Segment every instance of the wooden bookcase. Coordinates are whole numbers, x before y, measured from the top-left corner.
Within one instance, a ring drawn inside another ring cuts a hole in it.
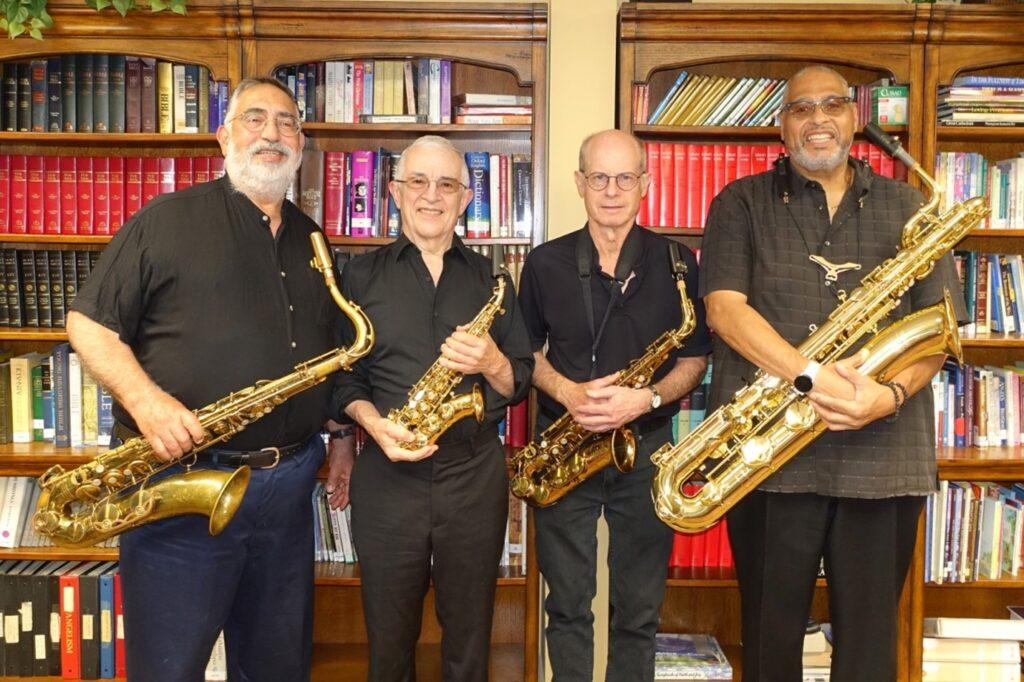
[[[886,75],[909,85],[909,126],[895,131],[908,151],[932,170],[936,151],[981,151],[991,160],[1007,158],[1024,150],[1024,128],[940,128],[935,124],[936,87],[961,74],[1024,75],[1024,7],[981,5],[709,5],[674,3],[628,2],[620,8],[617,98],[618,126],[648,141],[720,143],[778,142],[779,128],[715,128],[633,125],[631,100],[633,84],[649,84],[651,109],[662,99],[681,69],[714,75],[787,77],[808,63],[825,63],[842,72],[851,84],[867,83]],[[899,680],[921,679],[922,618],[933,616],[1006,617],[1005,604],[1024,603],[1024,580],[1017,578],[952,585],[924,585],[924,546],[920,539],[900,608]],[[732,570],[673,570],[662,612],[663,630],[714,633],[739,669],[740,617],[738,590]],[[1024,465],[1019,448],[991,449],[942,449],[938,454],[940,478],[961,480],[1024,481]],[[967,362],[999,364],[1024,357],[1024,338],[1019,335],[963,338]],[[993,252],[1024,252],[1024,225],[1017,230],[979,231],[964,241],[960,248]],[[698,248],[703,232],[687,225],[662,231]],[[812,608],[812,616],[827,620],[827,587],[819,580]]]
[[[535,244],[544,241],[547,161],[547,8],[545,4],[359,2],[307,0],[189,0],[188,17],[135,11],[124,20],[109,10],[100,15],[78,3],[58,0],[48,6],[57,23],[43,41],[0,41],[0,60],[25,60],[68,53],[108,53],[146,56],[207,66],[213,79],[228,80],[232,87],[248,75],[272,75],[278,66],[326,60],[433,57],[453,61],[452,92],[479,92],[533,95],[533,125],[418,125],[311,123],[303,126],[312,149],[346,151],[384,147],[398,152],[421,134],[438,134],[450,138],[460,149],[531,154],[533,178],[533,227],[531,239],[469,240],[476,243]],[[357,565],[319,564],[316,576],[313,679],[344,680],[365,678],[366,646]],[[535,680],[537,675],[539,580],[531,549],[526,570],[505,571],[498,581],[491,658],[493,680]],[[187,156],[220,154],[214,135],[0,133],[0,154],[118,156]],[[99,453],[97,448],[58,449],[48,444],[0,445],[0,476],[38,476],[53,463],[74,466]],[[434,616],[432,592],[425,603],[423,628],[417,658],[420,679],[440,679],[440,629]],[[24,248],[102,248],[110,237],[0,235],[0,246]],[[20,353],[48,348],[67,337],[62,329],[0,329],[0,342]],[[0,551],[0,558],[114,558],[117,550],[64,550],[57,547]],[[359,251],[389,243],[390,239],[333,237],[334,246]]]

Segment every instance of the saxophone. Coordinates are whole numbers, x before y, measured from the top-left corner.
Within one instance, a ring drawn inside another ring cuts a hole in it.
[[[441,365],[438,357],[408,393],[408,401],[400,408],[390,410],[386,418],[413,433],[415,439],[397,443],[402,449],[415,450],[433,443],[456,422],[472,414],[478,422],[483,420],[485,408],[483,394],[479,385],[475,384],[469,393],[455,395],[453,391],[462,378],[462,374]],[[497,281],[491,297],[465,329],[467,333],[477,337],[487,334],[496,316],[505,312],[502,306],[506,286],[505,279],[499,271],[495,276]]]
[[[232,518],[242,500],[250,478],[250,469],[244,465],[232,472],[213,470],[188,470],[179,475],[168,476],[150,485],[149,477],[174,463],[159,460],[148,441],[138,436],[68,472],[60,465],[53,466],[39,478],[41,493],[33,523],[37,531],[64,547],[87,547],[132,528],[164,518],[190,513],[208,515],[210,535],[218,535]],[[340,369],[348,370],[354,362],[368,353],[375,340],[371,323],[359,307],[346,300],[337,288],[331,258],[320,231],[310,234],[315,258],[310,265],[320,271],[334,300],[355,327],[355,339],[350,347],[335,349],[294,367],[294,372],[273,381],[264,380],[233,393],[195,412],[208,437],[184,457],[189,457],[242,431],[248,424],[264,416],[291,397],[318,384]]]
[[[613,463],[620,472],[627,473],[633,469],[636,451],[635,437],[630,429],[621,427],[608,433],[597,434],[581,427],[567,411],[549,426],[541,435],[538,443],[531,443],[514,454],[511,459],[512,474],[510,486],[513,494],[536,507],[545,507],[553,504],[592,475]],[[685,277],[687,270],[676,249],[672,249],[672,269],[679,293],[682,321],[678,328],[664,332],[647,348],[642,356],[632,361],[616,380],[615,385],[641,389],[649,384],[655,371],[663,364],[673,350],[680,347],[696,326],[693,305],[686,294]]]
[[[912,314],[878,332],[878,325],[895,309],[909,288],[932,271],[934,265],[990,213],[983,198],[973,198],[938,215],[941,189],[911,156],[898,147],[900,143],[869,123],[864,132],[874,142],[910,167],[930,190],[930,200],[905,223],[898,252],[870,272],[849,296],[840,296],[840,305],[798,348],[803,356],[825,364],[844,358],[861,337],[875,335],[863,346],[869,353],[859,370],[878,381],[885,381],[922,358],[942,354],[963,360],[955,314],[947,291],[942,302]],[[651,486],[657,515],[666,523],[679,531],[697,532],[709,526],[826,429],[806,397],[786,381],[759,371],[752,383],[736,392],[731,401],[713,412],[678,445],[667,445],[651,456],[659,470]],[[684,484],[701,479],[706,483],[694,494],[682,493]]]

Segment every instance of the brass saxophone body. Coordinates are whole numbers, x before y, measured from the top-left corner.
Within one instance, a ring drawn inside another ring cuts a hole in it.
[[[612,464],[625,473],[633,469],[636,452],[635,438],[630,428],[622,427],[606,433],[594,433],[581,426],[567,411],[549,426],[540,436],[539,442],[530,444],[514,453],[511,462],[513,472],[510,484],[512,493],[535,507],[545,507],[553,504],[597,472]],[[675,265],[682,317],[680,327],[665,332],[650,345],[642,356],[632,361],[616,380],[615,385],[641,389],[649,384],[655,372],[675,349],[681,347],[685,339],[691,335],[696,325],[692,301],[686,295],[685,264],[678,260]]]
[[[432,444],[455,423],[472,414],[478,422],[483,420],[485,409],[483,393],[479,385],[475,384],[469,393],[456,395],[453,391],[463,378],[462,374],[443,366],[438,358],[411,389],[406,403],[400,408],[390,409],[387,419],[409,430],[415,438],[411,441],[397,443],[403,449],[414,450]],[[504,276],[499,274],[496,278],[496,284],[488,301],[463,331],[479,338],[488,333],[496,316],[505,312],[502,306],[506,284]]]
[[[191,513],[208,515],[210,534],[217,535],[231,519],[240,504],[250,478],[250,468],[243,466],[232,472],[212,470],[190,470],[149,483],[149,478],[170,464],[157,458],[148,440],[138,436],[70,471],[57,464],[40,477],[41,494],[33,522],[36,529],[62,547],[87,547],[132,528],[163,518]],[[315,258],[312,265],[321,272],[333,298],[355,327],[356,335],[351,347],[335,349],[296,366],[292,373],[275,380],[257,382],[195,412],[207,438],[184,457],[189,457],[234,435],[293,396],[320,383],[336,371],[349,369],[354,362],[368,353],[374,342],[373,326],[359,307],[346,300],[336,286],[331,258],[320,232],[310,234]]]
[[[651,486],[656,512],[663,521],[677,530],[695,532],[711,525],[748,493],[826,430],[807,398],[786,381],[759,371],[752,383],[736,392],[731,401],[713,412],[679,444],[663,446],[651,458],[659,469]],[[955,313],[947,291],[943,302],[911,314],[878,332],[878,325],[897,307],[910,286],[930,273],[935,264],[990,213],[983,199],[974,198],[957,205],[940,215],[936,213],[942,194],[934,180],[888,136],[878,131],[874,141],[912,168],[932,192],[929,201],[904,225],[899,251],[870,272],[817,329],[798,347],[802,355],[825,365],[847,356],[861,338],[873,336],[864,346],[869,355],[859,371],[883,382],[924,357],[943,354],[962,360]],[[704,479],[705,484],[693,495],[682,493],[684,484]]]

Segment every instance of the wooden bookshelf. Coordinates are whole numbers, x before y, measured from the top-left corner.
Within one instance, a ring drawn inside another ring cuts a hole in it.
[[[18,40],[0,43],[0,59],[21,61],[69,53],[106,53],[145,56],[208,67],[211,77],[235,85],[246,75],[272,75],[278,66],[329,60],[436,58],[452,61],[452,93],[485,92],[533,96],[534,116],[531,125],[350,124],[309,122],[303,125],[308,148],[322,150],[386,149],[399,151],[422,134],[447,136],[461,151],[484,150],[500,154],[529,153],[532,159],[533,226],[530,238],[466,239],[469,245],[529,246],[543,240],[546,226],[547,112],[547,3],[364,2],[357,0],[254,0],[189,0],[188,17],[135,11],[123,19],[107,11],[101,15],[73,0],[51,0],[48,9],[57,22],[44,41]],[[366,638],[363,624],[358,565],[318,564],[316,574],[314,679],[327,680],[365,676]],[[498,582],[493,638],[494,680],[535,680],[537,671],[539,580],[531,552],[526,570],[503,570]],[[220,154],[215,134],[0,133],[3,154],[107,156],[191,156]],[[97,448],[58,449],[46,444],[0,445],[0,475],[37,476],[54,464],[75,467],[100,452]],[[103,235],[3,235],[0,242],[8,248],[102,248],[111,238]],[[440,627],[434,618],[433,591],[428,594],[419,657],[420,679],[440,679]],[[0,328],[0,341],[20,353],[46,349],[67,338],[64,329]],[[116,550],[66,550],[54,548],[25,548],[0,552],[0,558],[115,558]],[[381,247],[394,239],[333,237],[331,244],[355,252]]]
[[[636,133],[642,140],[737,143],[778,140],[779,129],[633,125],[632,89],[635,84],[648,84],[651,112],[668,91],[680,70],[709,75],[787,77],[805,64],[824,62],[842,72],[851,84],[866,83],[884,75],[909,85],[909,125],[886,129],[900,137],[905,148],[931,170],[936,151],[980,151],[991,159],[1007,158],[1024,150],[1024,127],[942,127],[936,125],[936,87],[963,73],[1024,76],[1024,14],[1019,6],[973,5],[876,5],[869,8],[838,4],[803,6],[761,4],[727,6],[680,3],[628,2],[620,8],[617,127]],[[898,675],[901,682],[921,679],[921,618],[931,615],[1005,617],[1005,603],[1024,603],[1024,579],[1012,578],[961,585],[926,586],[923,582],[923,545],[920,541],[901,605]],[[727,569],[673,569],[662,614],[662,628],[667,631],[712,632],[727,649],[739,645],[739,602],[734,575]],[[937,454],[941,479],[1024,481],[1024,450],[1019,448],[942,448]],[[967,362],[998,364],[1024,358],[1024,334],[973,334],[962,339]],[[1024,229],[1002,230],[978,229],[960,247],[984,252],[1024,253]],[[656,230],[699,247],[703,231],[684,228]],[[828,620],[827,588],[818,583],[811,616]]]

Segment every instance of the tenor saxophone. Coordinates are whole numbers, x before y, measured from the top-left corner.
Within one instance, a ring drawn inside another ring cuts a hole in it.
[[[87,547],[132,528],[164,518],[191,513],[209,516],[209,534],[218,535],[232,518],[242,500],[250,478],[250,469],[244,465],[231,472],[212,470],[189,470],[149,483],[150,476],[172,464],[158,459],[147,439],[138,436],[76,468],[66,471],[59,465],[53,466],[40,477],[41,494],[33,521],[35,529],[63,547]],[[182,459],[189,457],[232,436],[295,395],[318,384],[338,370],[348,370],[354,362],[368,353],[375,340],[371,323],[359,307],[345,299],[336,286],[331,258],[320,231],[310,234],[314,255],[311,265],[321,272],[333,299],[355,327],[355,339],[348,348],[337,348],[296,366],[293,372],[277,380],[264,380],[229,395],[195,412],[207,438]]]
[[[864,346],[869,355],[859,370],[879,381],[885,381],[922,358],[942,354],[963,359],[955,314],[947,291],[942,302],[912,314],[878,332],[878,325],[894,310],[910,287],[931,272],[935,264],[990,213],[983,198],[973,198],[938,214],[942,190],[911,156],[899,148],[899,143],[870,123],[864,130],[870,139],[912,169],[930,190],[930,200],[904,224],[899,251],[868,274],[859,285],[799,347],[800,354],[825,365],[845,357],[862,337],[874,335]],[[807,399],[786,381],[759,371],[751,384],[736,392],[730,402],[718,408],[677,445],[666,445],[651,457],[659,469],[651,486],[657,515],[676,530],[696,532],[709,526],[826,429]],[[697,493],[685,494],[682,486],[700,479],[706,481]]]
[[[636,449],[635,437],[629,428],[621,427],[606,433],[594,433],[583,427],[567,412],[545,429],[537,443],[531,443],[515,452],[511,459],[512,475],[510,485],[511,492],[535,507],[545,507],[553,504],[597,472],[612,464],[625,474],[634,468]],[[632,361],[616,380],[615,385],[641,389],[649,384],[655,372],[665,361],[672,351],[680,347],[696,326],[693,305],[686,293],[685,276],[687,270],[684,262],[673,253],[673,273],[679,293],[682,319],[679,327],[665,332],[649,345],[642,356]]]
[[[409,391],[407,402],[400,408],[390,409],[387,419],[405,428],[413,434],[414,440],[398,442],[399,447],[409,450],[415,450],[433,443],[456,422],[470,415],[474,416],[478,422],[483,420],[485,408],[483,394],[478,384],[474,384],[470,392],[457,395],[452,392],[462,379],[463,375],[442,365],[439,357]],[[499,272],[496,276],[496,284],[488,301],[464,330],[468,333],[479,338],[488,333],[496,316],[505,312],[502,306],[506,284],[505,279]]]

